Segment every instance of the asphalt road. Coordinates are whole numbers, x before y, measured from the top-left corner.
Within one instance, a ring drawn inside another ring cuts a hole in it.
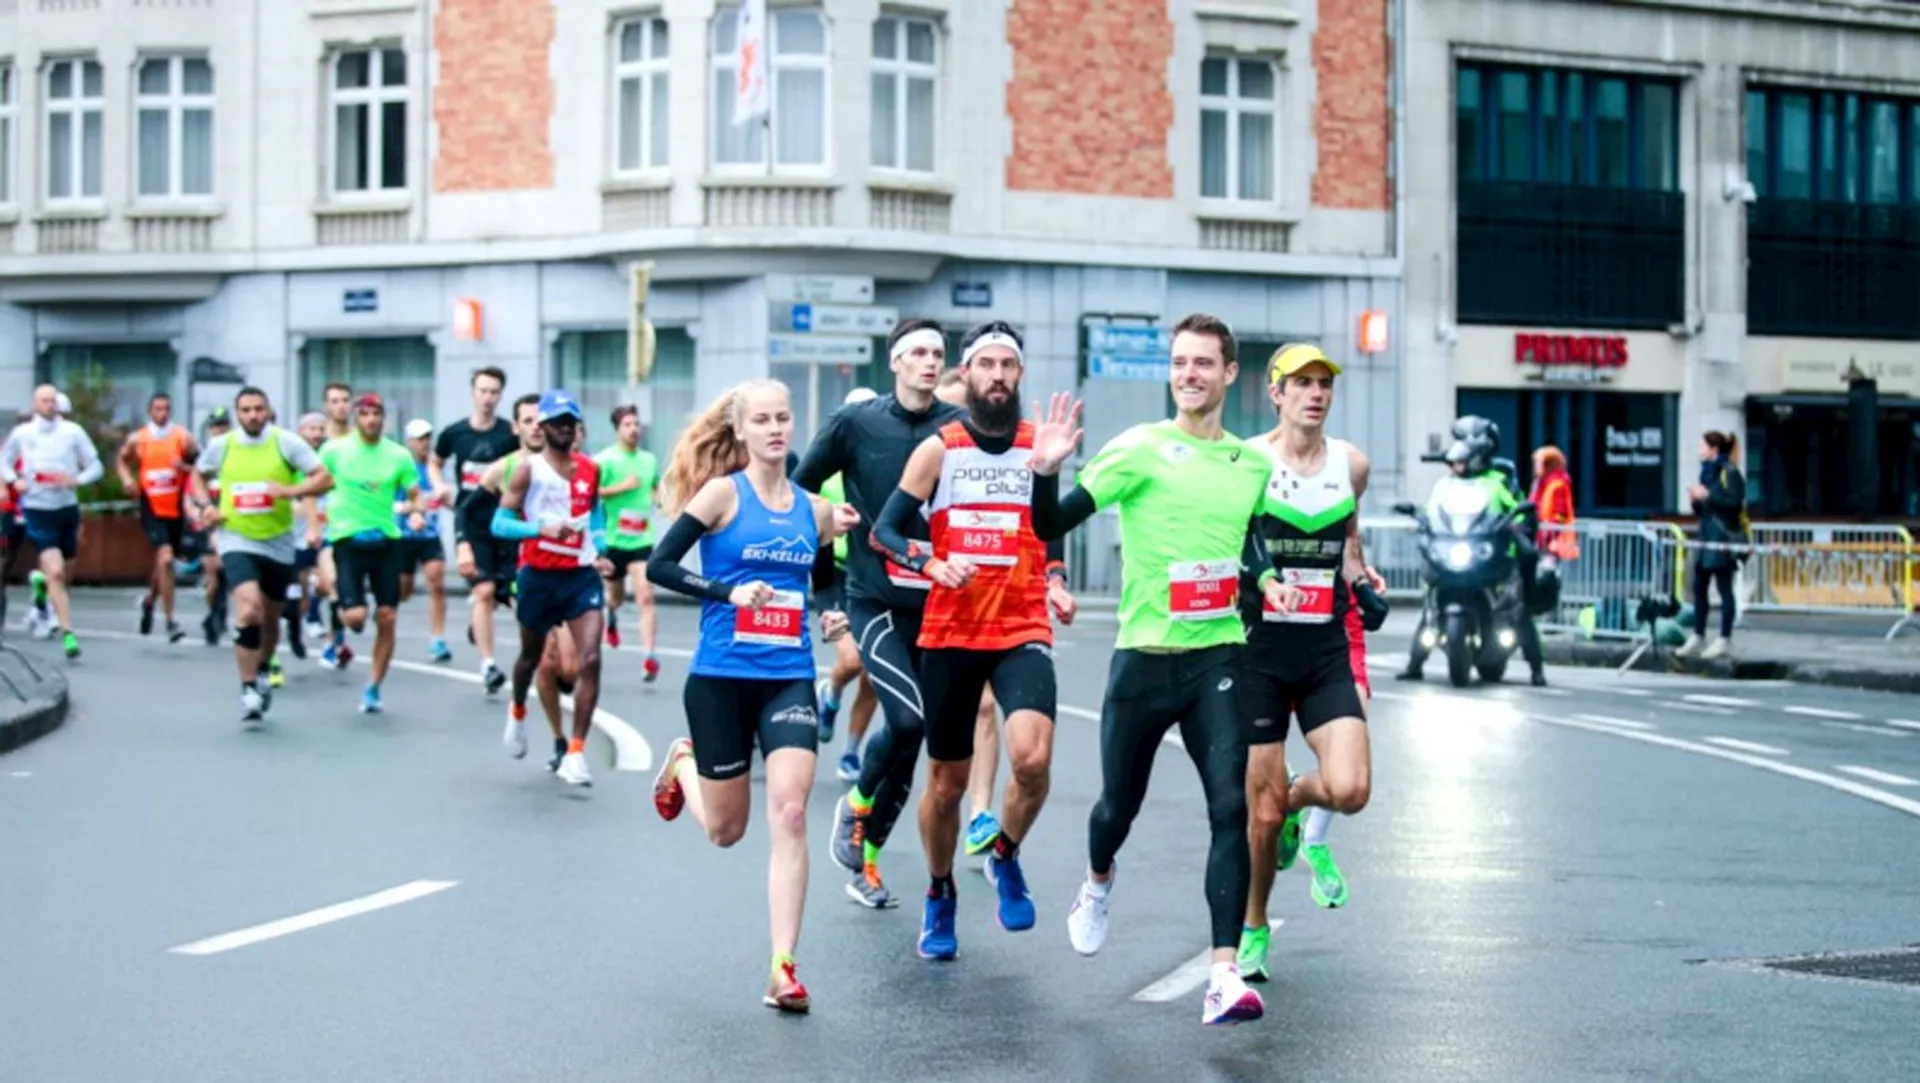
[[[364,663],[343,674],[296,664],[263,734],[240,730],[228,652],[135,637],[130,593],[90,592],[77,607],[87,654],[72,667],[74,715],[57,734],[0,759],[0,1077],[11,1082],[876,1079],[1255,1080],[1881,1079],[1911,1077],[1920,988],[1809,980],[1699,961],[1886,948],[1920,939],[1920,699],[1870,693],[1555,669],[1551,690],[1395,684],[1378,643],[1374,804],[1333,831],[1353,900],[1340,912],[1313,908],[1302,873],[1281,877],[1267,1020],[1221,1032],[1198,1026],[1205,839],[1199,788],[1182,753],[1165,747],[1147,807],[1124,852],[1108,948],[1089,961],[1067,947],[1063,914],[1084,865],[1085,817],[1098,789],[1096,723],[1113,625],[1091,618],[1061,636],[1061,704],[1052,798],[1025,851],[1041,924],[1018,936],[998,929],[984,879],[961,880],[961,959],[934,965],[914,956],[922,875],[915,831],[899,831],[883,866],[908,906],[874,913],[848,903],[823,843],[838,785],[825,756],[813,799],[814,871],[800,969],[816,1000],[810,1019],[781,1018],[758,1004],[766,967],[765,830],[758,822],[734,851],[714,850],[689,821],[663,825],[651,810],[649,772],[613,769],[614,746],[596,733],[594,788],[573,791],[498,746],[502,707],[469,681],[470,649],[451,668],[424,665],[424,611],[403,612],[402,668],[389,679],[384,717],[354,713]],[[664,610],[665,676],[644,686],[635,652],[612,656],[604,705],[644,740],[633,767],[685,730],[679,696],[693,613]],[[170,950],[294,917],[295,927],[204,955]],[[314,910],[369,897],[392,904],[317,925]]]

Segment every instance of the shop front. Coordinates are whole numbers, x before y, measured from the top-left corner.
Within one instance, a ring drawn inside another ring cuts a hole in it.
[[[1913,343],[1758,337],[1747,340],[1746,359],[1750,394],[1746,402],[1747,448],[1745,458],[1755,515],[1784,519],[1863,518],[1920,519],[1920,347]]]
[[[1678,417],[1686,354],[1683,346],[1664,333],[1612,332],[1481,326],[1461,327],[1457,351],[1456,412],[1486,417],[1501,427],[1502,453],[1516,462],[1524,486],[1532,485],[1531,452],[1548,444],[1564,452],[1573,482],[1578,515],[1636,519],[1674,513],[1681,472],[1692,459],[1678,445]]]

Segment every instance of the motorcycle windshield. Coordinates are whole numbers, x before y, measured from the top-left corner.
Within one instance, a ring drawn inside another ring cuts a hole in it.
[[[1458,536],[1472,533],[1476,524],[1489,512],[1489,496],[1485,487],[1477,482],[1449,475],[1437,482],[1431,494],[1427,510],[1436,532]]]

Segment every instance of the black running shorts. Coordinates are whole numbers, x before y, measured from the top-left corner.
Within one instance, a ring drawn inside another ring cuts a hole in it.
[[[748,772],[756,740],[764,760],[779,749],[792,748],[815,753],[818,742],[818,715],[813,681],[803,678],[770,680],[692,675],[686,679],[683,699],[699,776],[717,781],[740,777]]]

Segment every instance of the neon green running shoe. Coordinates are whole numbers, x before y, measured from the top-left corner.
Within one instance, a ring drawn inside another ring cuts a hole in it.
[[[279,688],[284,686],[285,682],[284,671],[280,660],[277,654],[268,661],[268,683],[270,688]]]
[[[1312,871],[1310,893],[1314,903],[1323,908],[1332,909],[1344,906],[1348,896],[1346,881],[1331,855],[1327,844],[1305,846],[1304,851],[1307,862]]]
[[[1236,964],[1243,981],[1251,983],[1265,982],[1269,980],[1267,965],[1271,933],[1268,927],[1243,927],[1236,958]]]
[[[78,639],[75,634],[69,631],[64,634],[63,643],[64,656],[68,659],[74,659],[80,656],[81,650]]]
[[[1296,862],[1302,843],[1303,811],[1297,809],[1288,812],[1280,827],[1276,849],[1276,868],[1283,871],[1289,869]],[[1289,770],[1289,791],[1299,776]]]
[[[44,606],[47,601],[47,591],[45,574],[37,569],[30,571],[30,584],[33,603],[37,606]]]

